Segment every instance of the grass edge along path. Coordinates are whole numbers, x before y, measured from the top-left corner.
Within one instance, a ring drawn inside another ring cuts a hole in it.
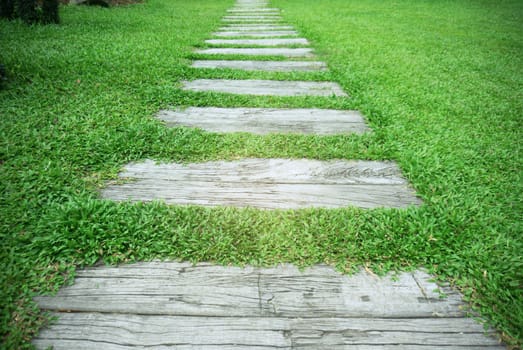
[[[304,266],[324,261],[348,272],[363,264],[375,270],[411,269],[421,265],[460,286],[466,297],[514,343],[520,343],[523,314],[521,243],[521,66],[521,4],[513,0],[495,6],[486,2],[423,2],[385,3],[368,0],[356,3],[328,0],[321,5],[337,11],[325,11],[320,5],[296,0],[273,4],[283,9],[284,20],[296,26],[330,67],[324,79],[338,81],[351,95],[351,101],[340,103],[324,98],[287,99],[262,97],[254,99],[213,94],[189,94],[173,88],[180,80],[217,77],[268,78],[266,73],[209,72],[201,76],[189,67],[192,47],[202,43],[219,24],[220,18],[233,1],[188,3],[150,0],[145,4],[115,9],[61,7],[63,25],[46,27],[26,27],[18,23],[0,22],[1,44],[0,60],[8,67],[11,80],[0,94],[2,226],[1,327],[3,346],[10,349],[28,347],[30,337],[44,321],[30,301],[31,294],[57,288],[69,279],[73,266],[166,258],[234,264],[269,265],[284,261]],[[343,209],[264,212],[251,209],[171,207],[159,203],[118,205],[98,199],[97,188],[128,162],[148,158],[183,162],[249,156],[330,159],[396,159],[427,205],[406,211]],[[360,109],[375,132],[366,136],[218,135],[182,128],[167,130],[151,116],[163,107],[191,105],[301,107]]]

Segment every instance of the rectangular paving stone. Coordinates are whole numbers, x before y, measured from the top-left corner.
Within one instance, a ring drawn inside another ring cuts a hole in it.
[[[505,349],[481,325],[463,314],[461,296],[446,285],[440,286],[430,281],[431,276],[421,270],[399,273],[393,281],[391,274],[380,278],[361,270],[352,276],[342,275],[328,265],[318,265],[301,270],[294,265],[284,264],[269,268],[219,266],[206,263],[191,264],[186,262],[152,261],[116,266],[100,266],[77,270],[74,283],[61,289],[56,296],[42,296],[34,298],[40,307],[57,317],[57,321],[40,331],[33,341],[37,349],[52,347],[57,350],[86,349],[115,350],[144,348],[158,350],[174,347],[178,349],[235,350],[255,348],[266,350],[306,348],[325,350],[340,350],[350,348],[369,350],[389,349],[462,350],[475,348],[498,350]],[[434,289],[440,289],[446,296],[442,298]]]
[[[288,31],[251,31],[247,32],[243,31],[225,31],[217,32],[213,33],[214,36],[219,37],[261,37],[265,38],[270,37],[281,37],[294,36],[298,34],[296,31],[292,31],[286,30]]]
[[[252,9],[254,10],[245,9],[245,10],[233,12],[227,12],[229,13],[226,15],[232,16],[281,16],[281,15],[280,11],[261,11],[264,9]]]
[[[264,46],[271,46],[294,45],[308,45],[309,43],[306,39],[302,38],[286,38],[284,39],[213,39],[205,40],[205,43],[212,45],[241,45]]]
[[[240,32],[243,31],[247,32],[256,31],[275,31],[290,30],[294,30],[293,26],[283,25],[263,25],[259,24],[253,25],[235,25],[231,23],[230,25],[219,28],[220,31],[236,31]]]
[[[430,281],[431,276],[423,271],[401,273],[392,281],[392,274],[380,278],[363,271],[350,276],[343,275],[326,265],[316,265],[301,271],[295,265],[287,264],[266,268],[222,266],[205,263],[195,265],[185,262],[168,262],[152,261],[112,267],[102,266],[78,270],[73,285],[63,288],[54,296],[41,296],[35,298],[41,309],[54,311],[120,313],[150,315],[218,316],[239,317],[280,317],[331,318],[346,317],[377,318],[377,322],[385,318],[422,318],[441,317],[447,319],[463,318],[461,295],[447,286],[440,286]],[[470,331],[482,331],[482,326],[471,323]],[[462,332],[465,325],[461,323],[456,330]],[[441,290],[446,296],[441,298],[436,289]]]
[[[261,13],[279,13],[280,11],[280,9],[276,8],[261,8],[257,10],[255,10]],[[228,9],[227,12],[232,13],[239,13],[252,12],[253,10],[242,8],[240,9],[234,8],[232,9]]]
[[[361,114],[356,111],[350,111],[319,109],[291,109],[257,108],[228,108],[206,107],[190,107],[184,110],[178,110],[172,111],[168,110],[160,111],[157,116],[169,126],[182,126],[195,127],[214,132],[246,132],[258,134],[277,133],[290,133],[323,135],[347,133],[355,133],[359,134],[369,131]]]
[[[246,349],[267,350],[291,350],[295,349],[340,350],[354,349],[361,350],[421,350],[470,350],[474,349],[491,350],[500,350],[505,348],[498,344],[495,338],[486,335],[475,327],[473,332],[470,326],[475,326],[473,319],[447,319],[334,319],[314,318],[302,319],[251,317],[234,318],[220,317],[199,317],[93,313],[52,313],[60,319],[48,329],[44,330],[33,342],[37,349],[45,350],[52,345],[54,350],[85,350],[89,349],[106,350],[124,350],[139,349],[162,350],[170,349],[185,350],[242,350]]]
[[[333,208],[352,206],[367,208],[387,207],[392,208],[401,208],[422,204],[402,176],[398,167],[391,162],[353,161],[328,161],[277,159],[246,159],[237,161],[221,161],[189,164],[185,165],[176,163],[158,164],[150,160],[140,163],[130,163],[119,176],[134,182],[108,186],[101,192],[103,198],[119,201],[143,201],[162,200],[169,204],[189,205],[250,207],[266,209],[295,209],[312,207]]]
[[[210,48],[208,49],[203,49],[195,50],[194,52],[199,54],[214,55],[236,55],[259,56],[272,56],[295,57],[314,57],[313,52],[311,48]]]
[[[278,15],[269,14],[261,15],[252,15],[247,14],[243,15],[232,15],[224,16],[223,19],[234,19],[234,20],[238,19],[242,20],[247,19],[273,19],[280,20],[282,16]]]
[[[241,19],[227,18],[223,18],[222,21],[225,22],[233,22],[243,24],[256,24],[260,23],[269,24],[269,23],[276,24],[280,23],[281,19],[280,18],[274,19],[270,18],[256,19]]]
[[[237,80],[215,79],[198,79],[193,81],[186,81],[182,82],[184,90],[193,91],[201,91],[249,95],[294,96],[348,96],[338,84],[330,82],[291,81],[255,80]]]
[[[197,68],[203,68],[218,69],[222,68],[246,70],[251,71],[323,71],[328,69],[324,62],[312,61],[260,61],[238,60],[197,60],[192,63],[192,67]]]

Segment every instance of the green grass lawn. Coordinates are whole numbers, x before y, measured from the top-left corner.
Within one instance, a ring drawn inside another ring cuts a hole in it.
[[[362,264],[379,272],[423,266],[460,288],[475,310],[497,327],[508,342],[521,345],[523,338],[523,183],[522,174],[523,56],[523,1],[444,0],[274,0],[272,5],[283,9],[284,18],[310,40],[320,59],[328,63],[331,72],[303,74],[195,70],[189,68],[192,47],[201,47],[234,0],[149,0],[143,4],[117,8],[61,7],[62,25],[28,27],[18,22],[0,21],[0,62],[6,65],[11,77],[0,92],[0,238],[3,246],[0,252],[0,331],[4,349],[25,348],[44,320],[30,299],[33,294],[56,289],[69,280],[75,267],[90,265],[102,260],[107,263],[166,258],[234,264],[269,265],[284,261],[303,265],[326,262],[350,273]],[[291,211],[167,206],[159,202],[146,204],[115,203],[99,199],[98,189],[128,162],[148,158],[183,162],[246,157],[280,157],[326,159],[396,159],[426,205],[406,210],[314,209]],[[315,107],[362,110],[374,132],[363,136],[325,136],[215,134],[184,128],[167,129],[152,116],[160,109],[171,106],[254,106]],[[336,81],[351,95],[351,99],[250,97],[205,93],[189,93],[178,90],[180,80],[212,77],[329,80]]]

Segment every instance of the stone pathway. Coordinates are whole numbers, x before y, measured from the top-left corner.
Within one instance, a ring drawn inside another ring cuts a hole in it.
[[[270,209],[295,209],[313,207],[333,208],[351,205],[367,208],[383,207],[400,208],[422,204],[401,176],[399,168],[392,162],[358,161],[328,161],[273,159],[245,159],[240,161],[195,163],[187,165],[177,164],[157,164],[153,161],[149,161],[128,165],[120,177],[134,179],[133,183],[109,186],[102,193],[103,197],[115,200],[149,201],[155,199],[162,199],[168,204],[251,207]]]
[[[196,127],[215,132],[247,132],[255,134],[264,134],[277,132],[284,133],[300,133],[305,134],[328,135],[343,133],[353,133],[362,134],[370,130],[365,123],[362,115],[357,111],[349,111],[322,109],[295,109],[255,108],[228,108],[206,107],[190,107],[186,109],[160,111],[157,116],[169,126],[185,126]]]
[[[202,263],[195,266],[187,263],[167,262],[148,262],[116,267],[95,267],[79,271],[74,285],[63,289],[54,297],[41,297],[36,300],[44,310],[52,310],[59,318],[57,323],[42,332],[34,342],[39,350],[53,345],[55,350],[86,349],[199,349],[203,350],[276,349],[426,349],[430,350],[451,349],[502,349],[494,338],[486,337],[482,327],[472,319],[462,317],[460,296],[447,287],[439,287],[448,297],[442,298],[434,291],[437,287],[424,272],[402,273],[393,281],[390,276],[379,278],[362,272],[350,277],[339,274],[330,267],[321,265],[301,271],[291,265],[283,265],[272,268],[253,268],[223,267]]]
[[[58,321],[42,331],[33,343],[39,350],[52,346],[56,349],[192,349],[213,350],[244,349],[429,349],[502,349],[495,338],[486,335],[480,325],[463,314],[461,296],[449,288],[432,283],[426,273],[419,271],[381,278],[363,271],[353,276],[341,275],[328,266],[320,265],[301,271],[292,265],[283,265],[271,268],[225,267],[204,263],[194,265],[176,262],[148,262],[115,267],[94,267],[78,271],[74,285],[62,289],[56,297],[36,297],[39,306],[58,316]],[[188,164],[157,164],[151,160],[127,165],[120,176],[137,181],[109,186],[102,191],[102,197],[114,200],[146,201],[160,199],[173,204],[221,205],[270,209],[318,207],[335,208],[351,205],[366,208],[384,207],[399,208],[422,204],[394,162],[288,159],[245,159]],[[269,7],[267,0],[239,0],[223,19],[224,25],[206,43],[215,47],[194,51],[204,57],[193,62],[193,68],[274,71],[315,71],[328,69],[324,63],[316,60],[307,40],[299,37],[294,28],[283,23],[278,9]],[[160,111],[157,116],[167,127],[180,126],[201,128],[211,132],[288,133],[325,135],[370,132],[360,112],[309,108],[298,109],[191,107],[186,109]],[[281,96],[320,96],[324,98],[349,98],[340,86],[332,82],[204,79],[182,82],[182,89],[203,93]],[[280,56],[278,60],[266,60],[268,56]],[[241,60],[238,55],[253,58]]]

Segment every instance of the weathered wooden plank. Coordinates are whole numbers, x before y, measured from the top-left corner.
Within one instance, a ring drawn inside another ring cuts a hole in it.
[[[90,344],[97,349],[105,349],[104,344],[153,348],[162,347],[167,347],[179,349],[180,346],[191,346],[205,349],[209,346],[237,349],[244,349],[258,346],[271,349],[291,346],[290,341],[281,330],[285,327],[284,320],[261,318],[248,319],[236,318],[205,318],[104,314],[94,314],[72,313],[70,314],[61,314],[58,323],[41,333],[34,343],[38,348],[43,349],[50,345],[54,345],[64,340]]]
[[[328,69],[324,62],[312,61],[261,61],[239,60],[195,60],[191,66],[195,68],[221,69],[225,68],[252,71],[324,71]]]
[[[422,204],[402,177],[396,165],[390,162],[354,161],[327,161],[276,159],[245,159],[238,161],[224,161],[188,164],[157,164],[153,161],[129,164],[120,175],[123,178],[133,178],[135,182],[109,186],[102,191],[102,197],[120,201],[141,201],[162,200],[169,204],[188,205],[251,207],[270,209],[294,209],[312,207],[333,208],[351,206],[366,208],[386,207],[401,208]]]
[[[347,95],[338,84],[330,82],[291,81],[255,80],[237,80],[215,79],[198,79],[191,81],[186,81],[182,82],[184,91],[193,91],[225,93],[248,95],[292,96],[339,96],[343,97]]]
[[[256,9],[248,9],[234,10],[232,13],[230,9],[227,14],[229,16],[280,16],[281,18],[281,12],[278,10],[264,11],[262,10],[266,10],[266,8],[260,8]]]
[[[44,296],[36,298],[41,308],[49,310],[68,310],[74,312],[128,313],[161,315],[224,316],[239,316],[326,317],[354,317],[403,318],[462,317],[460,296],[447,287],[441,287],[447,296],[443,298],[428,298],[422,293],[412,275],[408,273],[400,274],[395,282],[390,277],[378,278],[363,272],[350,276],[341,275],[328,266],[320,265],[301,271],[291,265],[283,265],[273,268],[262,269],[250,267],[242,268],[200,264],[192,266],[185,263],[169,262],[149,262],[113,267],[95,267],[78,271],[74,285],[61,289],[55,297]],[[431,277],[421,272],[418,278],[425,282],[431,294],[439,286],[427,280]]]
[[[246,14],[243,14],[239,15],[232,15],[224,16],[223,19],[226,20],[249,20],[253,19],[255,20],[264,19],[277,20],[281,20],[282,18],[280,15],[276,14],[277,15],[271,14],[254,15]]]
[[[397,280],[392,280],[388,278],[379,279],[369,274],[362,272],[349,277],[340,275],[327,266],[318,266],[301,274],[292,266],[288,266],[284,269],[268,269],[261,272],[260,285],[263,299],[267,301],[267,308],[272,308],[271,313],[278,315],[291,315],[301,317],[307,317],[311,314],[318,316],[327,317],[335,315],[341,317],[379,317],[379,315],[388,315],[385,317],[435,317],[436,315],[448,317],[457,317],[462,315],[460,308],[462,304],[460,296],[448,288],[440,287],[449,294],[445,298],[441,298],[433,291],[439,286],[428,281],[429,277],[424,273],[417,277],[426,284],[427,294],[423,294],[412,274],[405,273],[398,276]],[[303,305],[307,305],[310,313],[303,313]],[[302,285],[305,276],[307,283]]]
[[[269,31],[294,30],[293,26],[285,25],[264,25],[256,24],[252,25],[244,24],[233,24],[231,23],[226,26],[220,27],[219,30],[224,31],[247,31],[245,32],[254,31]]]
[[[471,319],[462,317],[459,295],[446,287],[441,287],[448,297],[430,301],[437,286],[425,272],[400,273],[394,281],[390,276],[379,278],[363,271],[351,276],[341,275],[327,265],[318,265],[301,271],[292,265],[283,265],[270,268],[238,267],[226,267],[203,263],[192,265],[188,263],[152,261],[112,267],[101,266],[78,270],[74,285],[63,288],[55,297],[36,297],[40,307],[57,313],[58,322],[42,331],[33,342],[40,350],[52,345],[57,349],[125,349],[132,348],[165,349],[169,347],[180,349],[240,349],[254,347],[258,349],[293,349],[305,347],[317,349],[392,349],[440,348],[455,349],[484,347],[502,349],[494,338],[483,336],[483,327]],[[442,304],[446,304],[450,309],[440,313]],[[364,302],[372,307],[362,306]]]
[[[313,57],[312,49],[308,48],[212,48],[208,49],[202,49],[193,51],[198,54],[213,55],[236,55],[259,56],[272,56],[295,57]]]
[[[296,36],[298,32],[294,31],[286,30],[288,31],[250,31],[247,33],[243,31],[227,31],[217,32],[213,33],[214,36],[219,37],[243,37],[260,38],[279,37],[283,37]]]
[[[245,9],[237,10],[231,11],[233,10],[228,10],[228,15],[250,16],[280,16],[281,18],[281,14],[279,10],[267,11],[262,11],[267,9],[265,8],[260,8],[258,9]]]
[[[42,331],[34,343],[40,350],[54,344],[56,350],[61,349],[55,344],[80,345],[73,348],[81,348],[88,344],[95,345],[97,349],[110,349],[113,345],[145,347],[149,348],[191,346],[206,349],[210,347],[223,349],[232,346],[234,350],[240,348],[293,349],[304,347],[341,349],[347,346],[372,345],[382,346],[391,345],[444,346],[485,346],[497,348],[499,343],[494,339],[483,335],[481,329],[477,329],[472,320],[457,319],[419,319],[415,320],[393,319],[302,319],[268,318],[177,317],[107,314],[62,313],[55,315],[60,318],[54,325]],[[468,324],[471,324],[474,330],[469,329]],[[444,332],[446,336],[441,336],[440,332]]]
[[[192,163],[185,165],[174,163],[157,163],[151,160],[138,163],[131,163],[120,176],[125,177],[159,179],[164,178],[169,180],[184,181],[196,180],[200,182],[211,181],[236,183],[240,179],[249,182],[270,184],[275,183],[296,184],[300,185],[305,184],[364,185],[404,185],[408,182],[401,176],[401,172],[395,163],[390,161],[357,161],[338,160],[324,161],[305,159],[264,159],[252,158],[236,161],[218,161],[199,163]],[[148,174],[152,169],[156,169],[154,173]]]
[[[347,133],[363,133],[369,131],[361,114],[356,111],[349,111],[318,109],[281,109],[259,108],[221,108],[209,107],[203,108],[191,107],[184,110],[169,111],[165,110],[158,113],[157,117],[165,122],[169,126],[182,126],[196,127],[215,132],[248,132],[257,134],[278,133],[292,133],[325,135]]]
[[[279,13],[281,9],[277,8],[260,8],[256,10],[259,13]],[[253,10],[246,8],[248,9],[243,8],[237,9],[239,8],[231,8],[233,9],[228,9],[227,12],[232,13],[248,13],[253,12]]]
[[[223,18],[222,21],[225,22],[244,23],[242,24],[250,23],[255,24],[262,23],[266,24],[268,23],[272,23],[276,24],[281,23],[281,19],[279,18],[266,18],[252,19],[244,18],[246,19],[242,19],[236,18],[238,19],[232,18]]]
[[[444,346],[485,346],[501,348],[495,338],[485,336],[471,319],[338,319],[334,318],[328,319],[297,319],[253,317],[244,318],[200,317],[174,317],[110,314],[61,313],[57,322],[49,328],[43,330],[33,343],[40,349],[54,345],[56,349],[60,349],[60,344],[65,341],[70,347],[72,342],[78,342],[79,348],[84,344],[101,344],[96,349],[105,349],[104,345],[140,346],[141,347],[177,346],[220,347],[234,346],[243,348],[258,347],[272,349],[278,348],[291,349],[306,347],[340,349],[346,346],[391,345]]]
[[[237,45],[265,46],[272,46],[295,45],[308,45],[309,43],[306,39],[302,38],[287,38],[283,39],[277,38],[272,39],[211,39],[205,40],[205,43],[212,45],[228,45],[232,46]]]

